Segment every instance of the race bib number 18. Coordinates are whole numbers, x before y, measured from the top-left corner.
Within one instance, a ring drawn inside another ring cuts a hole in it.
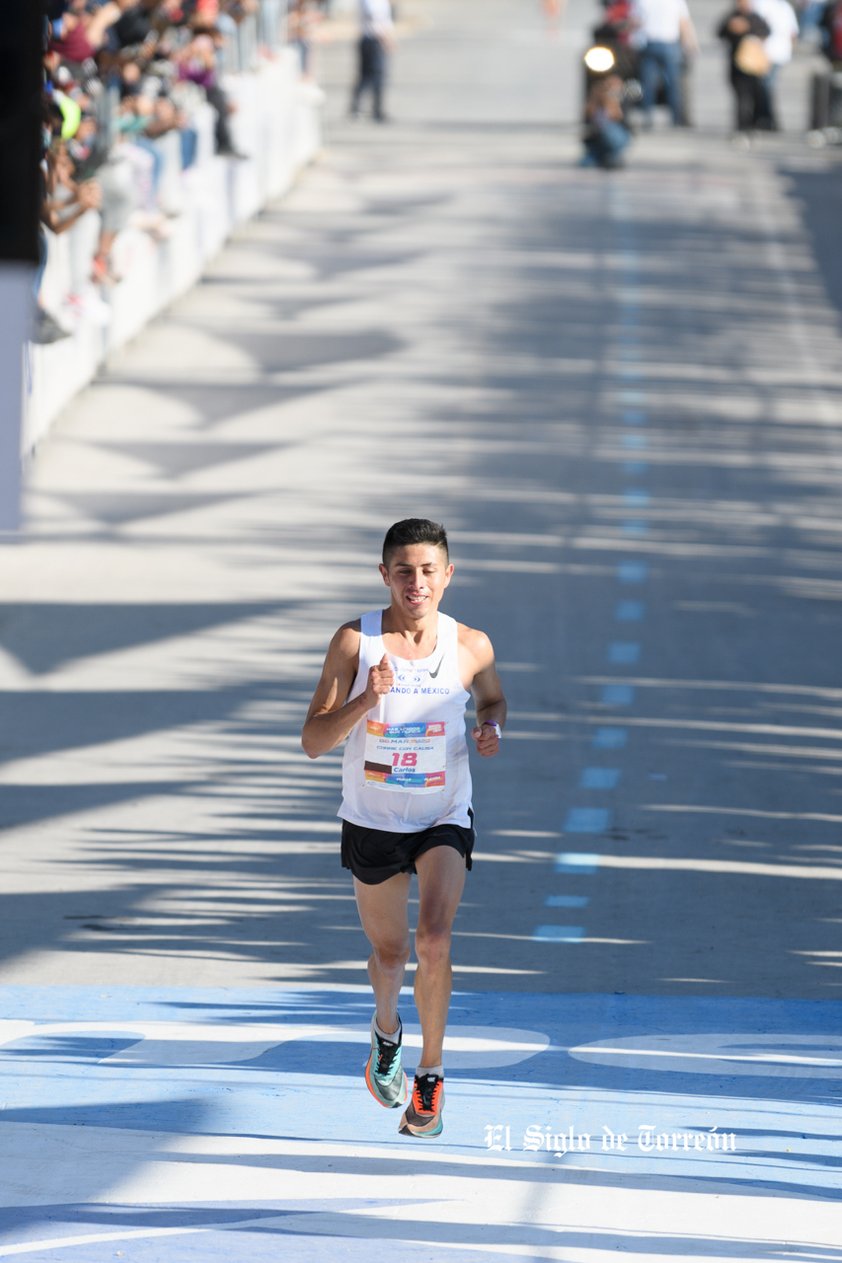
[[[380,788],[415,793],[440,791],[446,784],[446,726],[444,722],[422,723],[387,724],[367,721],[364,763],[364,783]]]

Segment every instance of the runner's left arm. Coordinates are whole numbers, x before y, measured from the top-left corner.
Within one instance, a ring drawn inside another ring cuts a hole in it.
[[[507,705],[496,667],[493,648],[489,639],[484,633],[466,629],[465,648],[474,660],[475,669],[471,686],[476,708],[477,723],[471,734],[475,742],[477,751],[483,757],[492,757],[499,752],[500,742],[498,730],[504,727],[507,715]]]

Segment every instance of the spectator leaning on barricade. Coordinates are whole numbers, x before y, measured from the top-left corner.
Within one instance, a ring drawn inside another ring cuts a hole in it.
[[[259,0],[46,0],[44,74],[44,126],[42,221],[42,261],[38,282],[43,274],[51,234],[61,233],[89,212],[99,217],[98,230],[92,218],[90,277],[101,286],[121,279],[112,254],[117,235],[130,223],[157,236],[167,235],[167,224],[159,200],[164,155],[157,141],[170,132],[178,132],[182,171],[194,164],[199,136],[194,116],[206,100],[216,115],[216,152],[240,158],[230,130],[232,107],[220,82],[220,65],[226,32],[236,35],[238,22],[258,8]],[[39,305],[35,334],[43,340],[61,336],[62,326]],[[178,207],[163,207],[174,214]]]

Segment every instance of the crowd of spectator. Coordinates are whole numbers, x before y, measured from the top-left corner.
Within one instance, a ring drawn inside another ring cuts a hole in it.
[[[94,210],[95,238],[86,284],[97,294],[121,280],[113,252],[117,235],[129,224],[158,237],[167,236],[174,208],[161,199],[162,152],[159,140],[172,132],[176,136],[182,171],[189,171],[197,156],[199,114],[212,111],[215,150],[233,160],[242,158],[232,125],[233,105],[225,89],[223,73],[236,68],[241,23],[261,17],[264,0],[47,0],[44,39],[41,261],[36,286],[40,291],[52,234],[61,234]],[[47,343],[68,335],[66,325],[46,310],[38,297],[32,339]],[[272,11],[276,25],[283,26],[288,5],[276,3]]]

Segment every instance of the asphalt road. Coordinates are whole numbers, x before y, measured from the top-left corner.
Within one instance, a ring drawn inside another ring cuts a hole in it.
[[[338,756],[309,763],[297,737],[328,638],[339,623],[381,600],[378,547],[389,522],[417,514],[446,522],[457,569],[445,609],[492,635],[511,707],[501,759],[474,769],[480,840],[456,931],[454,959],[468,1075],[493,1027],[592,1048],[573,1060],[608,1066],[624,1039],[640,1040],[580,1128],[596,1135],[636,1091],[652,1110],[663,1081],[633,1078],[647,1056],[712,1058],[716,1094],[707,1080],[697,1102],[733,1096],[731,1122],[766,1138],[771,1171],[746,1162],[739,1181],[619,1174],[582,1181],[580,1201],[510,1203],[497,1183],[456,1203],[450,1230],[412,1224],[410,1251],[386,1210],[348,1228],[349,1200],[314,1228],[343,1259],[384,1233],[416,1257],[491,1258],[597,1258],[621,1248],[641,1257],[764,1257],[784,1239],[831,1251],[842,1243],[829,1218],[832,1078],[838,1079],[842,581],[839,505],[842,447],[838,157],[806,147],[800,130],[811,58],[802,52],[783,80],[785,131],[744,152],[731,147],[713,5],[694,8],[704,47],[694,71],[695,129],[639,135],[622,174],[577,168],[578,62],[589,10],[573,3],[559,30],[546,29],[537,4],[406,2],[384,127],[344,117],[353,48],[338,38],[317,50],[327,95],[324,154],[289,197],[239,233],[197,288],[128,348],[67,412],[30,469],[26,533],[0,550],[3,857],[0,975],[8,1021],[64,1023],[38,1050],[58,1052],[70,1084],[41,1116],[24,1068],[5,1099],[29,1151],[42,1153],[44,1127],[80,1123],[110,1137],[124,1124],[138,1140],[119,1182],[55,1183],[57,1206],[215,1202],[197,1259],[226,1250],[220,1205],[239,1202],[235,1185],[147,1185],[148,1131],[202,1132],[193,1114],[157,1112],[79,1114],[71,1064],[91,1058],[74,1021],[112,1033],[132,1019],[163,1023],[167,1006],[212,1024],[226,994],[241,1023],[284,1003],[318,1025],[320,1012],[366,1039],[365,948],[337,845]],[[44,1201],[24,1175],[7,1196],[9,1248],[52,1259],[39,1213],[11,1214]],[[566,1064],[512,1072],[546,1105],[565,1085],[583,1087]],[[284,1169],[326,1171],[304,1128],[285,1150]],[[486,1112],[468,1115],[480,1151],[485,1123],[510,1125],[492,1082]],[[730,1081],[736,1061],[757,1055],[775,1080]],[[544,1236],[507,1228],[483,1237],[495,1200],[505,1225],[551,1223]],[[234,1135],[269,1127],[260,1093]],[[55,1258],[105,1259],[70,1235]],[[803,1081],[779,1077],[805,1050],[816,1062]],[[275,1249],[271,1236],[241,1239],[242,1258]],[[811,1142],[800,1162],[781,1157],[795,1132]],[[787,1217],[776,1220],[769,1193],[790,1197]],[[711,1198],[720,1198],[717,1241],[708,1229]],[[148,1221],[194,1233],[198,1219]],[[185,1065],[159,1047],[148,1065]],[[119,1041],[93,1060],[131,1057]],[[282,1071],[318,1073],[304,1055]],[[717,1060],[730,1031],[742,1051]],[[318,1106],[320,1136],[336,1121]]]

